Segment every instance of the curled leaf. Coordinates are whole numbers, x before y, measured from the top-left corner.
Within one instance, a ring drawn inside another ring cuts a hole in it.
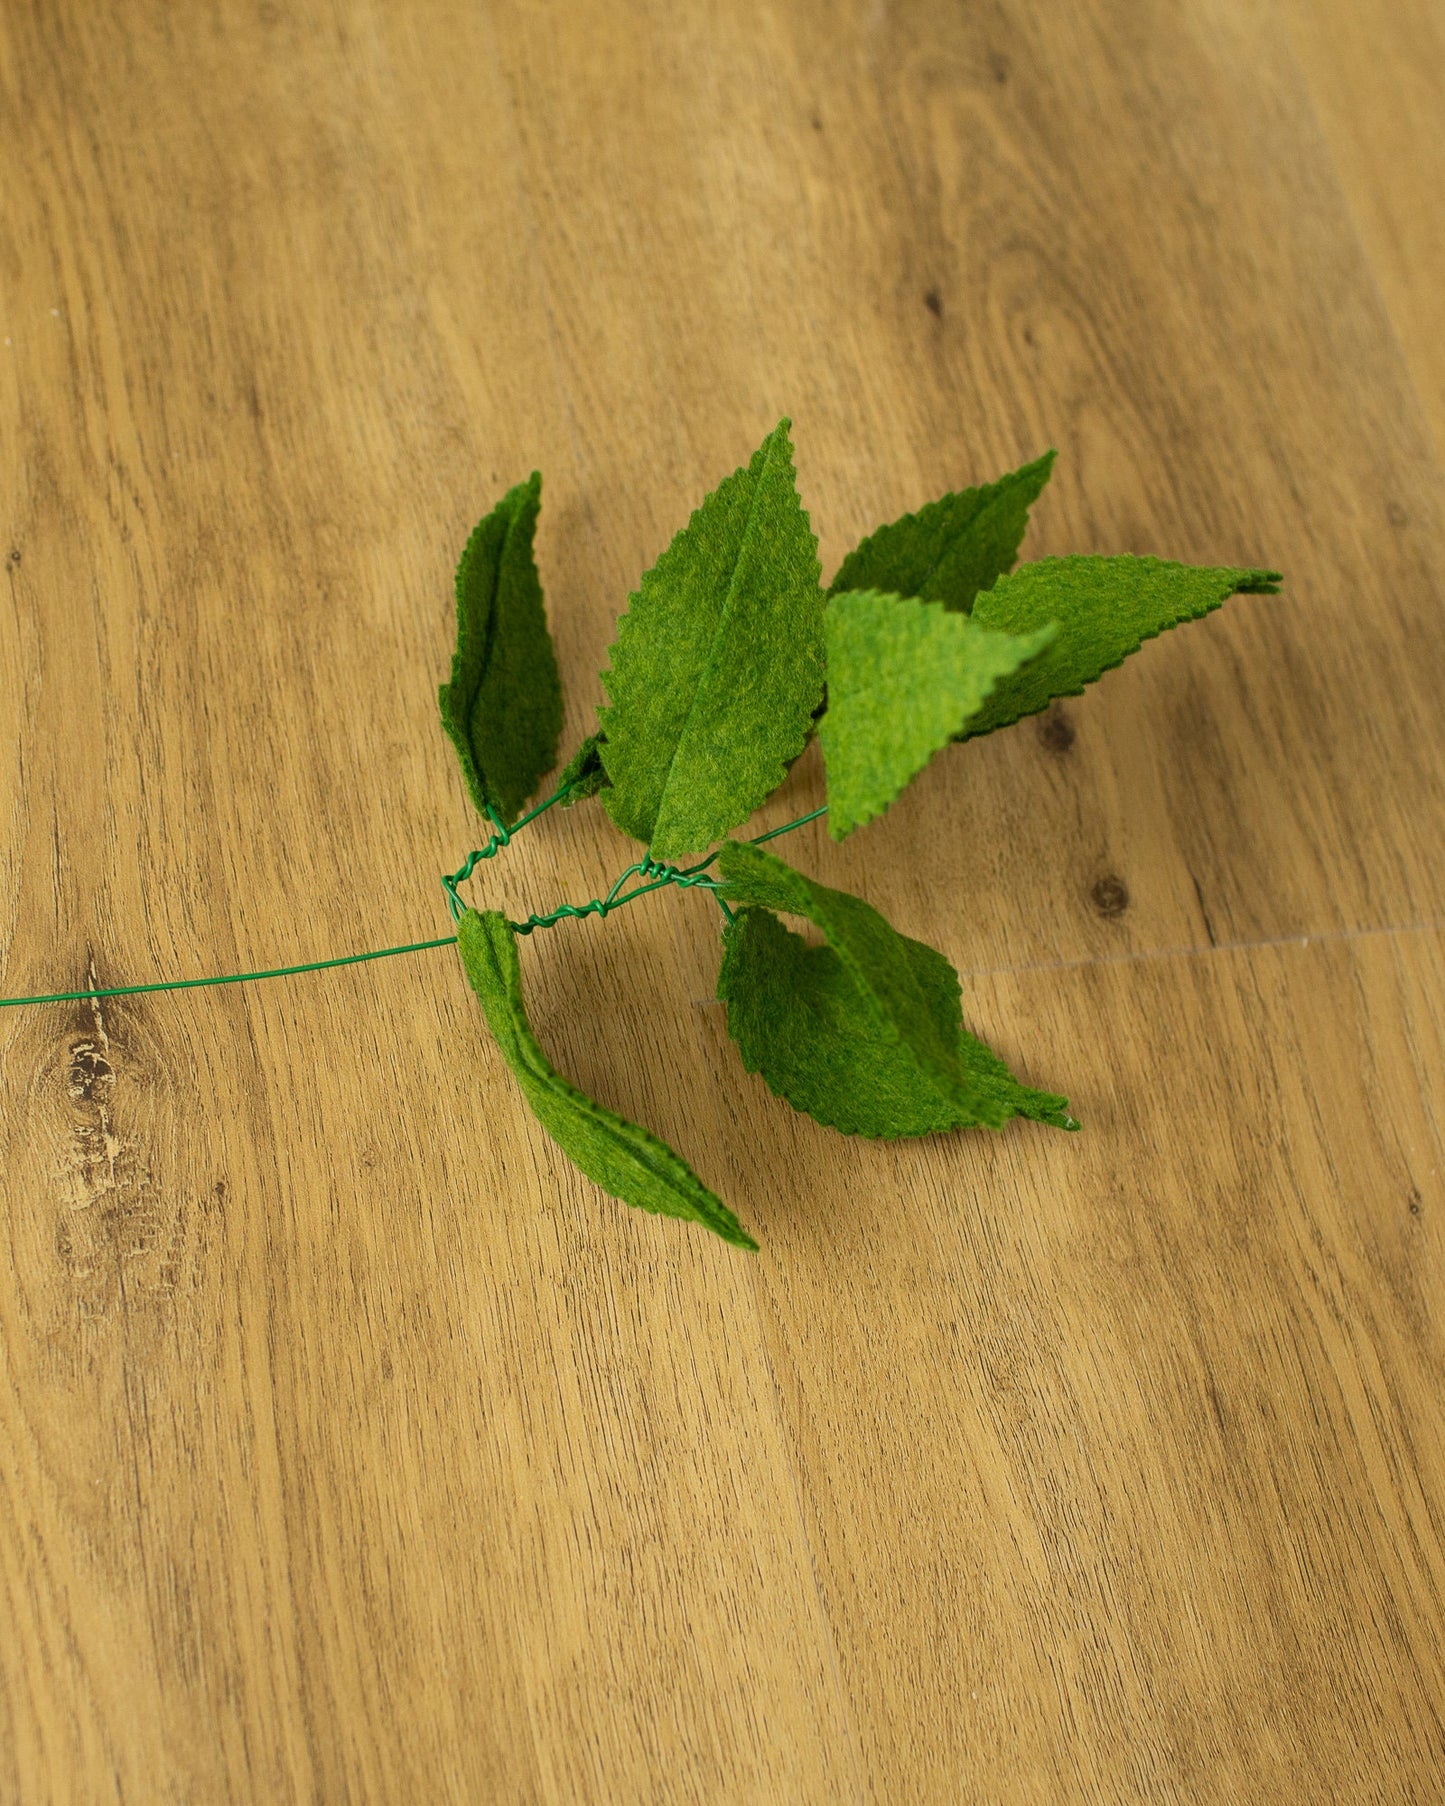
[[[554,764],[562,714],[561,686],[532,548],[540,501],[541,477],[535,471],[527,482],[515,486],[477,526],[464,549],[456,574],[458,633],[450,680],[439,689],[442,724],[456,748],[469,791],[480,813],[494,812],[504,824],[515,820],[540,779]]]
[[[759,1072],[774,1092],[826,1125],[870,1137],[897,1138],[978,1125],[997,1128],[1015,1115],[1074,1129],[1065,1098],[1023,1087],[998,1057],[963,1027],[958,976],[942,954],[897,932],[865,901],[811,880],[761,848],[729,840],[718,859],[726,899],[744,906],[726,929],[718,995],[727,1004],[729,1033],[738,1044],[747,1070]],[[804,916],[822,930],[828,945],[814,948],[776,920],[773,910]]]
[[[535,1116],[561,1148],[589,1178],[614,1197],[647,1211],[697,1221],[737,1247],[754,1250],[758,1247],[725,1204],[705,1187],[685,1161],[660,1139],[588,1097],[555,1071],[533,1034],[525,1012],[515,933],[505,915],[468,910],[460,920],[458,940],[463,965],[501,1052],[517,1078]]]

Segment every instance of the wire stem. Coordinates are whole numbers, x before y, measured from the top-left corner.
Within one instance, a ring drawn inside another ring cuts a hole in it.
[[[730,922],[733,918],[716,879],[708,875],[720,848],[693,866],[681,868],[653,861],[650,855],[624,870],[606,895],[578,906],[564,904],[549,912],[510,924],[518,934],[530,934],[539,928],[549,928],[564,920],[607,915],[646,894],[668,887],[706,889],[711,893]],[[235,984],[338,968],[453,945],[458,937],[452,936],[272,969],[206,977],[87,989],[41,995],[0,998],[0,1009]],[[517,832],[565,797],[567,790],[563,786],[507,828],[490,808],[487,812],[494,831],[486,846],[470,853],[457,872],[442,878],[454,920],[466,911],[455,889],[480,863],[508,845]],[[827,805],[752,838],[754,846],[791,832],[825,814]],[[645,880],[629,891],[625,888],[632,877]]]
[[[63,993],[0,999],[0,1008],[75,1001],[232,984],[299,974],[367,962],[454,944],[457,937],[453,936],[357,954],[266,970],[201,978],[156,982],[135,985],[93,988]]]

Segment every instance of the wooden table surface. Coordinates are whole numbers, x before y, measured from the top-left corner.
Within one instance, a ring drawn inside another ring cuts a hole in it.
[[[439,882],[478,834],[434,701],[451,649],[450,570],[469,525],[534,464],[546,477],[539,550],[576,743],[628,588],[703,494],[789,412],[826,569],[877,520],[1060,447],[1025,553],[1128,550],[1285,569],[1288,584],[1161,641],[1061,714],[949,752],[878,822],[838,847],[806,828],[788,855],[943,949],[964,973],[967,1016],[1029,1080],[1068,1092],[1085,1126],[866,1145],[796,1116],[740,1068],[714,993],[715,911],[673,893],[523,948],[537,1030],[563,1071],[680,1147],[764,1243],[756,1258],[606,1199],[534,1127],[447,950],[265,984],[3,1012],[0,1031],[0,1798],[7,1802],[1437,1802],[1445,1791],[1445,643],[1441,612],[1445,423],[1445,21],[1437,0],[868,0],[196,1],[11,0],[0,15],[0,507],[0,942],[5,995],[296,963],[446,933]],[[596,806],[550,815],[484,874],[478,894],[513,910],[591,895],[630,856]],[[822,801],[810,754],[766,819]]]

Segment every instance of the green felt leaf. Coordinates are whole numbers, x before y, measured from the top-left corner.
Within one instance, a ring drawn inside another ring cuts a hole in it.
[[[705,500],[631,596],[604,680],[612,705],[599,711],[606,736],[600,751],[610,784],[603,799],[617,826],[647,844],[656,858],[672,861],[701,850],[742,821],[775,789],[806,741],[823,685],[822,597],[815,541],[796,489],[788,422],[784,419],[744,467],[730,476]]]
[[[509,825],[555,760],[562,715],[561,687],[532,548],[540,502],[541,474],[534,472],[528,481],[511,489],[471,534],[456,571],[458,634],[450,681],[439,688],[443,727],[455,744],[469,791],[479,811],[485,814],[489,806]]]
[[[648,1211],[699,1222],[735,1246],[752,1250],[757,1246],[730,1211],[671,1148],[643,1128],[614,1114],[563,1079],[551,1066],[530,1028],[524,1009],[515,934],[507,919],[496,912],[467,911],[460,920],[458,941],[464,967],[499,1046],[542,1126],[587,1176],[615,1198]]]
[[[1066,1099],[1021,1086],[1001,1060],[962,1027],[959,978],[942,954],[895,931],[878,912],[860,898],[818,884],[759,847],[728,841],[718,859],[728,901],[745,905],[726,929],[718,995],[727,1005],[728,1027],[748,1070],[760,1073],[775,1093],[827,1125],[871,1137],[912,1136],[979,1124],[997,1128],[1016,1115],[1072,1129]],[[804,916],[822,930],[828,945],[814,948],[778,922],[772,910]]]
[[[939,601],[950,611],[969,612],[976,595],[1013,566],[1027,523],[1029,510],[1047,482],[1056,453],[1052,451],[989,485],[949,494],[875,531],[847,556],[829,588],[829,595],[868,590]]]
[[[603,735],[595,732],[584,741],[569,761],[558,781],[558,789],[568,792],[563,799],[564,808],[596,794],[606,785],[607,779],[600,752]]]
[[[1280,572],[1232,567],[1195,567],[1148,557],[1072,557],[1040,559],[1004,576],[976,602],[971,618],[982,627],[1024,635],[1053,620],[1060,626],[1056,639],[1040,656],[999,682],[959,737],[965,739],[987,733],[1045,708],[1055,696],[1075,694],[1163,630],[1212,611],[1233,593],[1275,593],[1281,580]]]
[[[965,615],[947,612],[942,604],[865,591],[832,596],[825,617],[828,705],[819,730],[827,774],[830,833],[839,839],[886,809],[914,775],[974,717],[996,684],[1042,652],[1058,631],[1051,623],[1021,636],[991,631]]]

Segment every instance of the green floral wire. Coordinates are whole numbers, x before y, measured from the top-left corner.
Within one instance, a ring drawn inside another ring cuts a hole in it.
[[[593,914],[602,918],[616,909],[648,893],[671,886],[683,889],[698,887],[705,888],[715,897],[729,920],[735,919],[719,892],[717,881],[700,868],[682,870],[646,859],[627,868],[619,877],[605,897],[592,899],[581,905],[564,904],[544,915],[531,914],[525,922],[510,924],[518,934],[529,934],[538,928],[549,928],[564,919],[580,919]],[[629,891],[624,890],[626,883],[633,875],[650,880]]]
[[[529,935],[534,929],[551,927],[565,918],[601,917],[647,893],[670,886],[681,888],[705,887],[714,897],[729,922],[735,917],[722,895],[718,882],[707,871],[717,858],[720,848],[692,867],[680,868],[652,860],[650,855],[624,871],[604,898],[594,898],[581,905],[564,904],[545,915],[530,915],[525,923],[511,923],[516,932]],[[752,838],[751,844],[760,844],[807,824],[826,813],[827,804],[810,813]],[[460,906],[454,886],[472,871],[477,860],[491,855],[485,849],[470,857],[462,870],[443,880],[451,900]],[[634,875],[652,880],[622,895],[627,880]],[[551,798],[531,814],[538,814],[556,798]],[[515,825],[521,827],[530,816]]]
[[[571,788],[565,784],[513,823],[510,829],[502,822],[489,802],[486,806],[486,814],[494,831],[485,847],[471,851],[456,872],[443,877],[442,882],[447,893],[449,910],[454,920],[459,920],[465,909],[457,893],[457,886],[468,879],[479,863],[493,857],[509,844],[514,835],[566,796]]]
[[[718,857],[718,849],[692,867],[681,868],[653,860],[649,855],[625,869],[605,896],[579,905],[564,904],[543,915],[531,914],[525,922],[510,924],[516,933],[530,934],[539,928],[549,928],[566,919],[601,918],[644,895],[667,887],[704,889],[714,896],[727,920],[735,919],[709,869]],[[456,944],[456,934],[441,938],[267,970],[30,996],[0,998],[0,1008],[47,1004],[241,983],[337,968]],[[493,832],[486,846],[472,851],[457,871],[442,878],[454,921],[466,911],[455,887],[469,878],[477,865],[507,846],[518,831],[566,796],[568,787],[562,787],[508,827],[488,808]],[[811,822],[826,813],[827,804],[811,812],[752,838],[751,844],[761,844]],[[644,881],[629,891],[626,886],[633,877]]]

